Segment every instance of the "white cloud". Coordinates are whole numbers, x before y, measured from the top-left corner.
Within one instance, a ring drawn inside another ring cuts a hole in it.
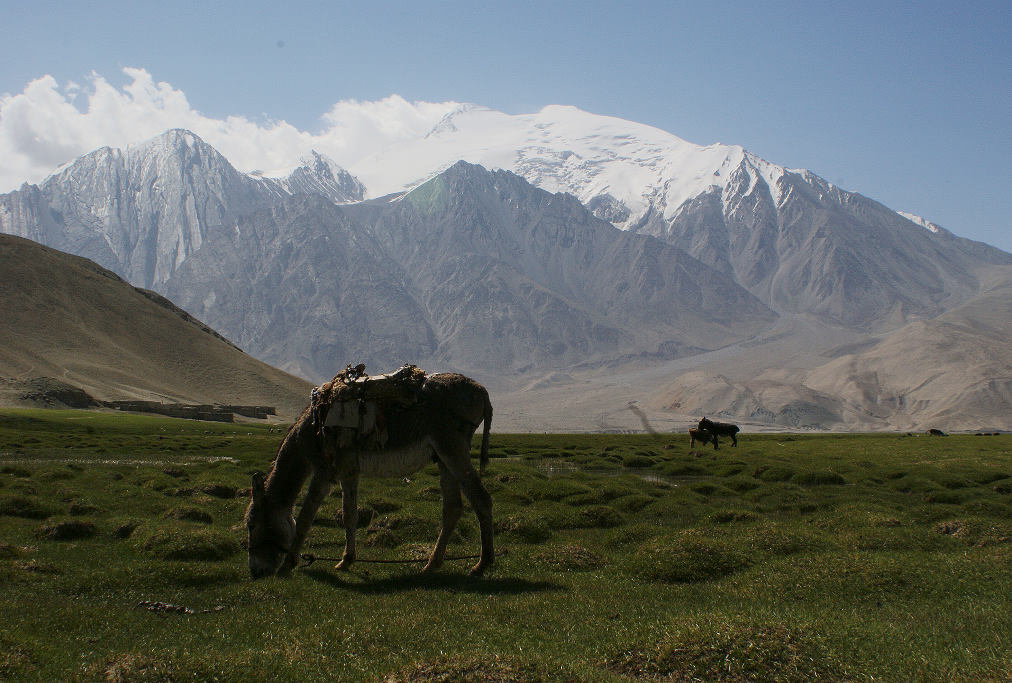
[[[285,121],[258,123],[239,115],[218,119],[205,116],[191,106],[184,93],[165,82],[158,82],[144,69],[124,68],[130,82],[119,89],[94,72],[85,86],[70,81],[62,89],[53,77],[45,75],[29,83],[21,93],[0,95],[0,192],[7,192],[26,182],[38,183],[50,175],[57,167],[101,146],[122,147],[151,138],[170,128],[188,128],[216,148],[240,171],[260,170],[270,175],[279,175],[293,168],[312,148],[328,155],[343,166],[350,167],[363,157],[388,144],[425,135],[445,114],[459,107],[458,103],[409,102],[395,94],[376,102],[339,101],[322,118],[326,126],[318,135],[301,131]]]

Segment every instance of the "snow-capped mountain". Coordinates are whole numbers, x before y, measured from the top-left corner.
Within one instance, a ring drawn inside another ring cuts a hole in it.
[[[789,366],[788,382],[823,364],[836,347],[859,348],[890,332],[966,305],[1007,274],[1012,256],[834,185],[807,171],[782,168],[732,145],[697,146],[656,128],[565,107],[548,107],[532,115],[512,115],[462,105],[427,131],[345,161],[311,151],[290,174],[276,179],[239,171],[195,134],[177,129],[124,150],[101,148],[60,169],[46,181],[0,196],[0,230],[93,259],[136,285],[156,289],[262,359],[316,380],[351,362],[369,359],[374,368],[414,361],[469,370],[491,382],[552,371],[552,390],[566,391],[561,377],[636,365],[640,385],[659,386],[698,363],[717,370],[732,388],[769,369]],[[784,406],[747,408],[751,417],[780,420],[806,410],[792,397]],[[858,419],[819,409],[822,424]],[[726,412],[750,403],[720,398]],[[681,404],[701,391],[693,387],[675,402]],[[811,396],[811,389],[777,396]],[[838,385],[822,378],[818,391]],[[826,372],[850,372],[839,363]]]
[[[201,246],[210,227],[225,225],[239,216],[272,205],[292,194],[317,194],[333,202],[359,201],[364,196],[361,184],[330,160],[315,153],[285,179],[266,178],[237,172],[223,156],[191,132],[177,129],[125,149],[101,148],[65,166],[39,186],[25,185],[19,190],[0,197],[0,232],[22,236],[93,260],[118,273],[136,285],[159,289],[179,266]]]
[[[651,213],[670,219],[684,202],[715,186],[723,187],[728,173],[749,158],[768,175],[771,186],[784,169],[750,156],[740,147],[722,145],[698,146],[657,128],[612,117],[591,114],[570,106],[549,106],[532,115],[509,115],[483,107],[462,106],[448,114],[424,136],[395,143],[349,165],[349,169],[364,183],[372,197],[407,190],[462,159],[488,168],[510,170],[546,191],[571,193],[601,217],[626,230],[639,228]]]
[[[337,204],[363,200],[365,193],[365,188],[360,181],[338,165],[332,159],[313,150],[309,156],[300,159],[300,164],[286,177],[275,181],[290,194],[307,194],[319,195]],[[270,185],[274,179],[263,178],[263,183]]]
[[[462,106],[449,113],[424,136],[398,142],[348,165],[373,197],[408,189],[461,159],[492,169],[510,170],[542,190],[571,193],[599,217],[622,229],[660,237],[726,273],[778,313],[812,313],[841,324],[877,328],[937,315],[973,295],[978,284],[973,271],[983,263],[1010,263],[1008,253],[957,237],[936,225],[891,210],[863,196],[848,192],[803,169],[785,169],[733,145],[695,145],[657,128],[562,106],[551,106],[531,115],[509,115],[482,107]]]

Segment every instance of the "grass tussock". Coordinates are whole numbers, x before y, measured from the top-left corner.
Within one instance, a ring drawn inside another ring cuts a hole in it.
[[[620,526],[624,523],[624,516],[613,507],[605,505],[592,505],[580,509],[574,519],[573,526],[576,528],[612,528]]]
[[[550,666],[514,658],[501,657],[497,655],[484,658],[473,657],[456,657],[448,659],[418,663],[388,674],[382,678],[382,683],[542,683],[546,681],[557,681],[561,683],[580,683],[585,680],[561,665]]]
[[[103,512],[102,508],[94,504],[87,501],[74,501],[69,504],[68,509],[68,513],[73,516],[85,516],[94,515]]]
[[[205,561],[215,561],[224,560],[236,554],[239,550],[239,543],[229,534],[216,529],[187,526],[158,526],[151,528],[144,528],[134,532],[137,548],[145,553],[162,560]]]
[[[199,486],[198,490],[205,494],[215,498],[224,499],[233,499],[237,497],[239,489],[235,486],[219,483],[210,483]]]
[[[0,680],[32,680],[40,678],[41,663],[37,661],[27,647],[9,641],[5,638],[0,638]]]
[[[39,473],[37,478],[41,481],[46,482],[57,482],[71,480],[78,476],[78,472],[69,468],[61,468],[57,469],[53,469],[45,470]]]
[[[654,466],[654,459],[647,455],[635,454],[630,456],[626,456],[622,461],[622,466],[629,468],[648,468]]]
[[[798,473],[794,475],[792,481],[797,484],[803,486],[843,486],[848,482],[841,474],[827,470],[818,470]]]
[[[762,466],[757,468],[752,476],[764,482],[786,482],[791,480],[796,476],[796,471],[792,468],[784,466],[772,465],[774,466]]]
[[[60,570],[54,563],[48,562],[44,562],[33,559],[17,563],[16,567],[22,571],[35,574],[52,575],[61,574]]]
[[[611,504],[615,509],[624,514],[636,513],[642,510],[655,501],[655,497],[644,494],[633,494],[615,499]]]
[[[634,554],[631,563],[633,573],[641,578],[667,583],[693,583],[718,579],[747,568],[752,563],[748,554],[730,544],[719,541],[690,530],[677,535],[654,539],[642,545]]]
[[[126,539],[130,537],[136,529],[142,525],[141,520],[128,520],[117,523],[113,531],[113,537],[117,539]]]
[[[553,477],[534,482],[529,487],[529,493],[536,500],[561,501],[572,496],[592,494],[591,488],[583,484],[561,477]]]
[[[850,681],[852,676],[837,660],[821,635],[804,628],[782,624],[738,624],[702,625],[697,624],[678,630],[655,647],[633,648],[613,658],[610,668],[631,678],[640,680],[709,681],[724,683],[745,683],[775,681],[782,683],[809,683],[813,681]]]
[[[557,571],[587,571],[602,568],[606,563],[605,557],[581,545],[570,544],[541,551],[533,555],[533,559],[536,563]]]
[[[759,519],[759,515],[753,511],[747,510],[720,510],[709,515],[708,520],[714,524],[727,524],[745,522],[753,522]]]
[[[35,533],[37,539],[55,541],[68,541],[92,538],[97,534],[97,527],[93,522],[78,520],[70,520],[45,525],[37,529]]]
[[[496,531],[509,538],[532,544],[542,544],[551,538],[553,533],[547,521],[543,518],[520,512],[494,522]]]
[[[971,546],[982,547],[997,545],[1003,545],[1012,543],[1012,524],[995,521],[968,519],[956,519],[942,522],[935,525],[935,530],[938,534],[956,539]]]
[[[12,545],[7,543],[0,543],[0,560],[7,559],[13,559],[21,557],[26,553],[25,547]]]
[[[173,668],[156,658],[150,656],[132,653],[124,653],[111,658],[101,673],[104,680],[110,683],[126,683],[139,680],[171,680],[175,672]]]
[[[437,536],[439,522],[438,517],[426,518],[409,514],[391,514],[376,518],[372,522],[365,530],[364,545],[379,548],[394,548],[407,543],[428,542],[433,542]]]
[[[194,522],[204,524],[212,524],[214,520],[212,515],[204,509],[193,506],[178,506],[170,509],[164,514],[165,518],[174,520]]]
[[[33,519],[45,519],[55,514],[54,506],[43,502],[34,497],[15,495],[0,496],[0,516],[6,516]]]
[[[370,498],[367,503],[367,508],[373,510],[378,514],[383,515],[400,510],[403,506],[401,503],[384,498]]]
[[[85,667],[86,678],[90,680],[101,680],[110,683],[132,683],[137,681],[234,680],[244,678],[240,661],[230,662],[224,658],[214,657],[202,660],[193,656],[180,657],[170,653],[156,653],[120,652],[92,662]]]

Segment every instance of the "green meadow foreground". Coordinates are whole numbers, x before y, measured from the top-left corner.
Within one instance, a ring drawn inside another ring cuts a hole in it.
[[[741,435],[739,448],[688,447],[687,435],[492,435],[492,460],[484,480],[493,496],[497,549],[507,551],[484,579],[466,576],[471,560],[452,561],[433,576],[419,575],[420,564],[359,563],[345,573],[323,559],[285,579],[249,580],[242,518],[252,471],[266,470],[285,432],[259,425],[227,425],[152,417],[68,411],[0,411],[0,680],[59,680],[622,681],[911,681],[1009,681],[1012,669],[1012,435],[939,437],[888,435]],[[435,465],[408,479],[362,480],[359,559],[410,559],[424,556],[437,536],[440,505]],[[307,551],[326,557],[340,556],[344,534],[334,518],[341,501],[333,496],[309,537]],[[449,555],[471,555],[478,551],[477,524],[467,509]]]

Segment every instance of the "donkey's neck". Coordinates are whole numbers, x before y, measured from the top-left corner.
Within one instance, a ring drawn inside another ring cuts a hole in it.
[[[277,454],[265,485],[265,494],[273,505],[289,509],[293,508],[296,500],[304,484],[312,469],[312,465],[306,454],[306,448],[312,446],[313,438],[312,429],[308,420],[301,418],[286,436]]]

